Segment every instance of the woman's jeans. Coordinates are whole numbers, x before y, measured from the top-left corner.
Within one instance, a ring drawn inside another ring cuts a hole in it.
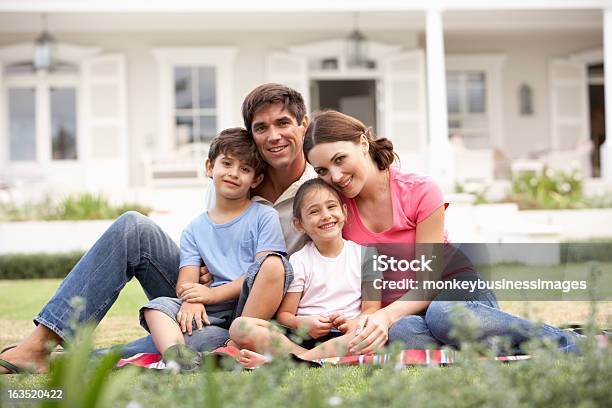
[[[79,261],[66,277],[54,295],[34,320],[35,324],[42,324],[56,333],[65,341],[73,335],[73,329],[78,324],[89,322],[97,324],[106,314],[127,282],[134,277],[139,281],[148,299],[176,296],[175,286],[178,276],[180,252],[178,247],[166,233],[150,219],[136,212],[127,212],[118,218]],[[198,336],[190,336],[186,343],[200,350],[210,350],[222,345],[229,337],[228,330],[214,326],[206,326]],[[141,352],[157,353],[150,335],[123,346],[123,355],[131,355]]]
[[[444,298],[444,293],[439,294],[429,305],[424,315],[414,315],[403,317],[392,325],[389,330],[389,343],[398,342],[406,349],[415,349],[438,348],[445,345],[460,347],[459,341],[452,334],[453,322],[467,324],[474,328],[471,333],[476,333],[476,339],[488,343],[491,347],[496,348],[495,337],[505,337],[509,342],[510,350],[496,350],[502,353],[523,353],[519,345],[534,338],[554,340],[561,351],[572,352],[577,351],[576,342],[582,336],[547,325],[538,325],[525,319],[510,314],[500,310],[494,294],[486,289],[470,296],[471,300],[438,300]]]

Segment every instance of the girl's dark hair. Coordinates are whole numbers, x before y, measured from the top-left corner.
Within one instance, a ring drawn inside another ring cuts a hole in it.
[[[315,113],[310,123],[306,129],[303,148],[306,159],[309,152],[315,145],[322,143],[327,143],[339,141],[350,141],[358,144],[360,140],[361,135],[365,135],[369,144],[369,155],[376,164],[379,170],[385,170],[389,168],[396,159],[399,163],[399,158],[393,150],[393,144],[388,138],[377,138],[374,136],[371,128],[365,126],[362,122],[355,118],[333,110],[328,110]]]
[[[316,189],[324,189],[329,191],[337,198],[339,203],[342,204],[342,202],[338,192],[331,186],[319,178],[314,178],[308,180],[301,185],[297,191],[294,197],[293,206],[293,217],[301,221],[301,207],[303,203],[305,197],[311,190]]]

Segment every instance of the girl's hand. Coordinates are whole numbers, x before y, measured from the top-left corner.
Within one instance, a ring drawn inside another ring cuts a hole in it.
[[[352,354],[372,354],[385,345],[388,339],[388,331],[390,323],[384,312],[379,312],[372,314],[359,317],[357,329],[355,331],[355,336],[349,343],[349,352]]]
[[[357,326],[358,322],[357,318],[348,320],[344,315],[340,313],[335,313],[337,314],[329,315],[329,317],[332,321],[332,326],[336,328],[345,335],[348,332],[353,331]]]
[[[314,339],[319,338],[329,333],[332,327],[332,323],[329,317],[320,315],[316,315],[312,316],[297,316],[298,328],[302,327],[306,327],[308,330],[308,334]]]
[[[203,304],[199,303],[189,303],[183,302],[178,313],[176,317],[181,329],[183,333],[187,332],[190,336],[192,333],[192,323],[195,319],[196,327],[199,330],[203,328],[203,320],[207,325],[211,325],[210,324],[208,317]]]
[[[214,294],[213,290],[207,286],[197,283],[186,283],[181,286],[181,297],[180,297],[183,302],[196,303],[207,304],[211,303],[215,303],[214,298]]]

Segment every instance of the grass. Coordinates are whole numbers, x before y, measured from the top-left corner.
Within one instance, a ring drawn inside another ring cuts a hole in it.
[[[253,371],[218,371],[208,374],[163,375],[150,371],[135,373],[122,379],[112,406],[171,406],[220,406],[212,396],[217,396],[224,406],[242,407],[295,406],[311,407],[328,406],[421,406],[538,406],[601,406],[603,401],[610,401],[609,373],[612,369],[612,351],[605,354],[580,357],[540,353],[533,361],[508,365],[491,364],[474,361],[447,368],[428,369],[419,367],[374,369],[370,367],[336,367],[320,370],[276,365]],[[0,281],[0,346],[22,339],[32,328],[31,319],[58,288],[60,280]],[[98,347],[129,341],[146,333],[138,326],[137,311],[146,299],[137,281],[132,281],[126,287],[97,330],[94,345]],[[585,322],[590,312],[590,302],[535,302],[503,301],[501,306],[505,311],[553,324]],[[40,388],[48,386],[51,375],[15,376],[0,379],[0,388]],[[598,302],[595,319],[602,325],[610,324],[612,302]],[[117,379],[120,372],[110,374],[108,378]],[[72,385],[65,384],[67,391]]]

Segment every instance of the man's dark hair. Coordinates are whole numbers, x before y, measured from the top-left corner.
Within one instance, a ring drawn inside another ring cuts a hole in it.
[[[213,163],[220,154],[230,155],[239,160],[244,162],[253,168],[256,176],[264,173],[267,165],[262,159],[252,138],[249,133],[243,128],[236,127],[223,130],[212,141],[208,154],[208,159]]]
[[[253,119],[256,113],[264,107],[274,104],[279,104],[288,111],[296,120],[299,126],[306,115],[306,107],[302,95],[293,89],[281,84],[272,83],[268,83],[259,86],[249,93],[243,102],[242,107],[242,115],[246,129],[251,133]]]

